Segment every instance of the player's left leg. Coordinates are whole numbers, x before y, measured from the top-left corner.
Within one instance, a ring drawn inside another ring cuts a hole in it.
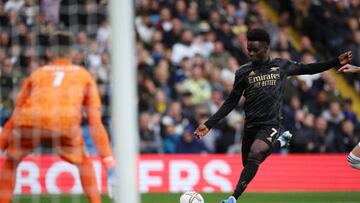
[[[80,178],[81,182],[84,192],[88,199],[90,203],[101,203],[101,196],[97,186],[96,175],[93,167],[92,162],[86,152],[82,140],[81,142],[82,136],[78,134],[70,137],[65,135],[61,137],[60,146],[55,146],[59,155],[64,159],[69,162],[77,166],[79,170]]]
[[[356,169],[360,169],[360,141],[353,149],[349,154],[348,157],[348,162],[350,166]]]
[[[0,176],[0,203],[10,203],[12,198],[13,192],[15,186],[16,180],[16,169],[19,163],[19,161],[7,157],[2,166]]]
[[[256,139],[252,145],[248,157],[247,163],[244,168],[240,176],[240,178],[232,196],[234,196],[237,200],[242,193],[243,193],[247,186],[255,176],[258,170],[258,168],[261,162],[265,159],[271,148],[269,144],[260,139]]]
[[[249,184],[255,176],[262,161],[264,161],[271,152],[272,146],[275,140],[278,131],[274,128],[268,127],[263,127],[260,129],[252,130],[246,132],[256,133],[255,139],[252,143],[249,152],[247,156],[246,164],[243,169],[233,194],[226,200],[224,200],[220,203],[235,203],[236,201],[245,190]],[[248,135],[244,135],[244,137]]]
[[[21,160],[35,148],[39,144],[39,140],[34,136],[25,132],[21,128],[14,130],[14,133],[9,136],[8,146],[7,151],[7,156],[1,168],[0,177],[0,203],[10,203],[12,199],[14,189],[16,181],[16,169]]]

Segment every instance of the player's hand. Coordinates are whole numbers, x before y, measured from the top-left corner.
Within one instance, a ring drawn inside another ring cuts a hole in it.
[[[115,160],[113,156],[109,156],[102,159],[102,160],[107,170],[108,169],[113,169],[115,166]]]
[[[348,63],[352,60],[352,53],[353,52],[350,51],[346,52],[340,55],[338,58],[341,65],[344,65]]]
[[[199,139],[203,138],[209,131],[209,130],[206,126],[205,124],[200,124],[197,128],[194,133],[195,136]]]
[[[339,69],[338,70],[337,72],[346,73],[353,73],[360,72],[360,67],[357,67],[353,65],[349,64],[346,64]]]

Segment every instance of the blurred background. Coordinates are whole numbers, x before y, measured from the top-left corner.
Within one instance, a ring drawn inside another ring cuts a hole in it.
[[[235,72],[241,65],[247,62],[246,33],[251,28],[263,28],[271,34],[271,56],[308,63],[329,59],[337,56],[344,51],[351,50],[353,54],[352,64],[360,66],[360,0],[270,0],[266,1],[248,0],[134,0],[134,28],[136,32],[136,61],[137,77],[137,94],[139,134],[130,136],[140,136],[139,153],[148,154],[155,159],[157,154],[241,154],[242,129],[244,120],[243,99],[227,117],[211,130],[210,135],[201,140],[194,139],[193,132],[199,123],[203,122],[218,109],[231,91]],[[97,80],[103,103],[103,121],[112,136],[110,122],[111,117],[110,98],[113,90],[110,85],[112,78],[110,70],[110,57],[116,57],[116,53],[110,53],[111,45],[111,30],[108,17],[108,0],[0,0],[0,120],[2,126],[12,113],[15,99],[24,78],[39,67],[49,62],[52,57],[49,48],[49,36],[57,30],[68,30],[72,32],[76,42],[72,56],[73,63],[85,66]],[[282,131],[288,130],[294,135],[289,148],[278,152],[280,154],[311,154],[309,158],[318,154],[337,154],[344,157],[359,142],[360,136],[360,74],[337,74],[331,70],[320,74],[292,77],[288,79],[284,97]],[[86,121],[82,126],[89,153],[96,155],[96,151],[90,138]],[[347,168],[345,157],[342,164]],[[237,164],[241,167],[239,156]],[[45,146],[41,151],[47,151]],[[355,190],[349,186],[348,190]]]

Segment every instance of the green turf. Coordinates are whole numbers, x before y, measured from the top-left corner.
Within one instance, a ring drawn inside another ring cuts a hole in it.
[[[332,192],[330,193],[246,193],[240,198],[238,202],[243,203],[360,203],[360,192]],[[67,196],[63,195],[59,196],[55,195],[44,195],[40,196],[15,196],[13,203],[29,203],[33,202],[50,203],[83,203],[87,202],[84,196],[77,195]],[[178,203],[180,194],[157,193],[153,194],[145,194],[141,196],[141,203]],[[226,198],[229,194],[219,193],[204,193],[203,196],[205,200],[205,203],[218,203],[222,199]],[[111,203],[112,201],[107,197],[103,195],[103,203]]]

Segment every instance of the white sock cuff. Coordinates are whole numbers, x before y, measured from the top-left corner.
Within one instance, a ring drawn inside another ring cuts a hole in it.
[[[355,160],[358,161],[360,161],[360,157],[355,156],[352,152],[350,152],[349,157],[350,157]]]

